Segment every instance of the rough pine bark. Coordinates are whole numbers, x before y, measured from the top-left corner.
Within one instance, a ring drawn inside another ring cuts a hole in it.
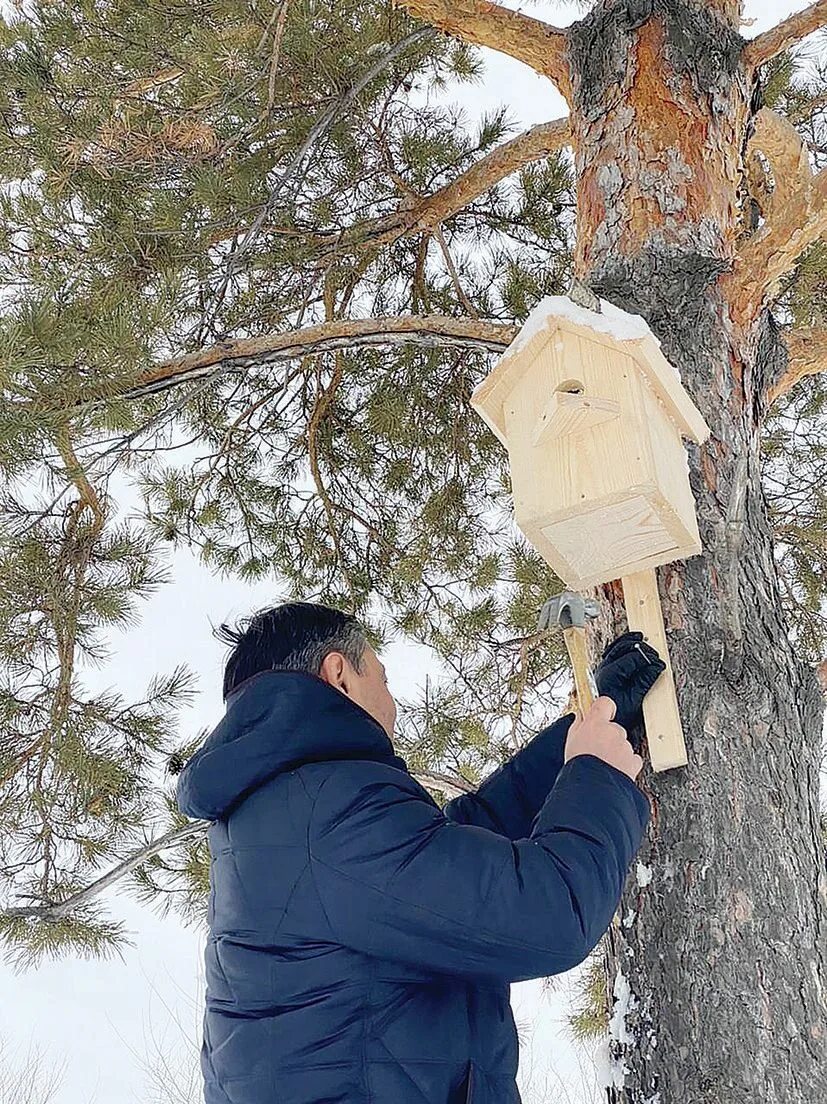
[[[744,152],[761,96],[745,70],[736,3],[725,0],[699,8],[674,0],[625,0],[601,4],[568,31],[572,125],[579,182],[575,274],[598,294],[646,318],[713,432],[705,446],[688,445],[691,482],[696,499],[704,554],[658,569],[659,585],[687,744],[689,766],[656,774],[647,766],[639,781],[653,803],[651,827],[607,938],[607,989],[629,1005],[622,1026],[615,1016],[611,1045],[616,1081],[606,1092],[612,1104],[821,1104],[827,1096],[827,888],[819,823],[818,774],[823,703],[814,672],[797,656],[782,618],[772,541],[760,477],[760,438],[768,382],[778,377],[782,346],[768,311],[740,322],[718,284],[730,269],[743,226]],[[614,613],[607,634],[624,628],[620,583],[599,589]]]

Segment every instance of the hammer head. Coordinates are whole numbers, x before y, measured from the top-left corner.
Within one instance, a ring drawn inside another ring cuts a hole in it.
[[[564,591],[545,602],[541,608],[538,620],[538,631],[578,627],[583,628],[587,619],[593,619],[599,612],[599,605],[591,599],[585,599],[580,595],[571,591]]]

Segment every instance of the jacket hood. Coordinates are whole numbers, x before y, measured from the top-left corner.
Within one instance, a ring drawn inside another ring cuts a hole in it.
[[[225,817],[239,802],[271,778],[304,762],[344,759],[377,759],[407,772],[406,761],[394,753],[391,741],[381,724],[359,705],[318,676],[302,671],[271,670],[258,673],[238,686],[226,699],[226,714],[186,764],[178,777],[176,798],[181,813],[192,818],[214,820]]]

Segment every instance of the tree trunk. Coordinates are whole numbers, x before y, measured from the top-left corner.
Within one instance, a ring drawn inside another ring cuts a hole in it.
[[[815,1104],[824,1100],[827,1083],[827,888],[819,824],[819,767],[822,702],[814,672],[797,657],[784,625],[760,469],[760,437],[767,382],[777,376],[781,345],[769,312],[745,321],[734,312],[717,282],[731,267],[742,225],[743,153],[756,105],[743,65],[736,4],[721,0],[700,10],[674,0],[601,4],[569,32],[573,100],[571,119],[579,181],[576,275],[601,296],[646,318],[713,432],[705,447],[688,446],[704,554],[659,569],[659,583],[690,765],[640,779],[654,806],[650,831],[607,939],[607,991],[619,998],[610,1034],[614,1082],[607,1090],[608,1100],[652,1104]],[[615,613],[614,632],[622,624],[618,586],[602,588]]]

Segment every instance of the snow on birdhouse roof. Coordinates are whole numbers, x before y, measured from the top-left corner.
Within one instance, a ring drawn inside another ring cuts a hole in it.
[[[567,319],[572,322],[608,334],[620,342],[650,336],[659,347],[659,342],[642,316],[624,311],[604,299],[600,299],[601,312],[592,311],[577,304],[567,296],[546,296],[537,303],[526,319],[517,336],[508,348],[507,355],[512,355],[526,344],[538,333],[547,328],[552,319]]]
[[[643,317],[623,310],[604,299],[600,299],[600,313],[581,306],[567,296],[546,296],[536,304],[518,333],[487,377],[476,388],[471,398],[472,404],[503,444],[507,445],[502,405],[521,374],[526,371],[557,331],[563,331],[593,339],[605,334],[605,343],[633,359],[645,380],[655,393],[681,434],[701,443],[709,436],[710,430],[681,383],[679,371],[664,356],[658,340]]]

